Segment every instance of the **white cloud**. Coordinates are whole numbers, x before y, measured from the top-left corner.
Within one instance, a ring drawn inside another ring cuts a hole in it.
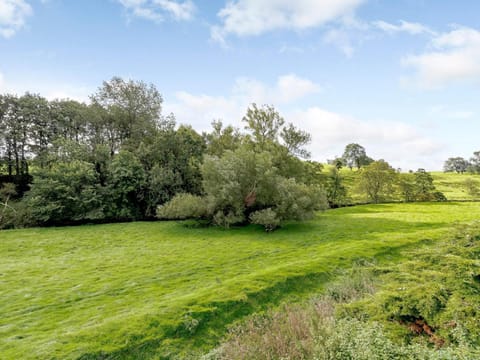
[[[323,38],[324,42],[328,44],[331,44],[337,47],[345,56],[349,58],[353,56],[354,50],[355,50],[352,44],[352,37],[349,30],[341,29],[332,29],[327,31]]]
[[[288,119],[309,131],[313,135],[312,152],[316,158],[322,160],[336,156],[342,153],[346,144],[354,142],[362,144],[367,149],[367,153],[375,158],[382,158],[390,162],[396,167],[407,169],[418,167],[424,167],[431,168],[436,161],[432,159],[441,148],[440,144],[421,134],[419,130],[409,124],[397,121],[369,121],[361,120],[345,115],[336,113],[317,107],[313,107],[290,113]]]
[[[205,130],[209,129],[210,123],[213,119],[224,119],[226,122],[238,125],[246,110],[249,105],[254,102],[261,104],[287,105],[307,96],[321,91],[320,86],[309,80],[305,79],[293,74],[279,76],[274,86],[269,86],[255,79],[243,77],[236,79],[230,96],[195,95],[182,91],[176,93],[176,101],[165,105],[166,113],[173,112],[180,122],[192,124],[199,130]]]
[[[94,89],[88,86],[83,85],[79,86],[72,85],[65,82],[48,80],[50,81],[45,81],[45,79],[30,77],[28,81],[13,81],[0,72],[0,94],[6,93],[15,94],[21,96],[26,92],[37,93],[49,100],[60,99],[66,99],[66,98],[83,102],[89,102],[89,95],[93,93]]]
[[[26,1],[22,0],[0,0],[0,36],[5,38],[9,38],[13,36],[18,31],[24,27],[26,22],[27,18],[32,15],[33,11],[30,5]]]
[[[298,108],[298,100],[319,90],[319,86],[308,80],[300,78],[294,75],[278,77],[275,86],[269,86],[257,80],[243,78],[237,79],[229,96],[196,95],[186,92],[178,92],[173,102],[166,101],[165,107],[166,113],[173,112],[180,123],[188,123],[199,131],[210,130],[210,124],[213,119],[222,119],[227,124],[241,126],[241,120],[249,104],[253,102],[260,104],[266,103],[273,104],[288,122],[292,122],[297,126],[310,132],[314,138],[310,148],[314,159],[321,161],[341,155],[347,143],[357,142],[365,146],[370,156],[387,159],[394,166],[406,169],[422,167],[429,169],[440,169],[445,155],[440,153],[441,145],[422,134],[420,130],[406,123],[395,121],[365,121],[317,107]]]
[[[413,78],[408,79],[409,83],[414,83],[424,88],[440,88],[453,83],[460,82],[478,82],[480,79],[480,31],[472,28],[462,27],[458,27],[446,33],[439,34],[433,38],[428,49],[423,54],[406,56],[402,61],[404,66],[413,68],[416,73]]]
[[[428,27],[422,24],[409,22],[401,20],[399,25],[392,24],[384,21],[376,21],[372,23],[373,26],[381,30],[391,34],[396,33],[405,32],[412,35],[427,34],[433,35],[436,33]]]
[[[228,2],[225,7],[220,10],[218,14],[221,20],[221,25],[213,26],[211,30],[211,38],[223,44],[226,37],[231,34],[238,36],[252,36],[279,29],[301,30],[320,26],[329,22],[351,14],[364,0],[298,0],[294,1],[288,0],[237,0]]]
[[[172,0],[117,0],[127,11],[130,16],[138,17],[157,22],[165,21],[165,17],[169,17],[177,21],[187,21],[192,19],[196,10],[194,3],[190,0],[186,0],[181,2]]]

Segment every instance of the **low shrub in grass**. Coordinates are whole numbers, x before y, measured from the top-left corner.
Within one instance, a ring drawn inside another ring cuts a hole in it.
[[[189,219],[198,219],[205,218],[208,213],[208,208],[207,204],[203,198],[195,195],[182,193],[177,195],[169,202],[157,208],[157,217],[162,218],[166,218],[178,220]]]

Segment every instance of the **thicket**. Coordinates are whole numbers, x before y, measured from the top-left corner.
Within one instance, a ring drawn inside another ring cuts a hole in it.
[[[173,114],[166,116],[161,115],[163,99],[155,87],[145,83],[114,78],[106,82],[91,96],[89,105],[70,100],[48,101],[39,95],[28,93],[22,96],[0,95],[0,193],[2,204],[0,218],[0,228],[36,225],[59,225],[77,223],[154,219],[159,205],[164,205],[158,214],[170,218],[208,218],[211,223],[227,227],[233,224],[254,222],[271,231],[286,219],[302,220],[311,217],[314,211],[326,207],[325,194],[317,180],[308,182],[306,178],[310,164],[300,159],[310,157],[305,147],[310,141],[310,135],[285,122],[272,106],[250,106],[244,119],[245,132],[214,120],[212,132],[199,134],[189,126],[177,125]]]
[[[212,224],[228,227],[235,224],[256,223],[270,232],[288,220],[304,220],[312,217],[316,210],[352,204],[341,171],[342,166],[358,167],[359,184],[358,189],[369,203],[397,200],[400,193],[404,201],[436,201],[445,199],[434,188],[428,173],[423,171],[412,175],[400,175],[383,160],[373,161],[360,144],[347,144],[343,157],[334,161],[334,166],[325,173],[322,164],[308,160],[310,153],[305,149],[311,140],[311,135],[286,122],[272,106],[250,105],[243,120],[244,130],[225,125],[220,120],[212,121],[212,131],[199,134],[191,126],[177,124],[174,115],[162,115],[162,97],[154,85],[118,78],[105,82],[90,98],[89,104],[68,100],[49,101],[39,95],[27,93],[22,96],[0,95],[0,229],[36,225],[56,225],[152,219],[158,217],[168,219],[202,219]],[[475,191],[475,184],[466,184],[470,193]]]
[[[154,86],[142,82],[124,81],[118,77],[103,84],[91,98],[90,104],[67,100],[48,101],[40,96],[28,93],[20,97],[9,95],[0,96],[0,188],[9,189],[9,198],[2,197],[3,207],[0,227],[16,227],[34,225],[55,225],[75,223],[134,220],[154,218],[157,205],[166,202],[179,192],[201,193],[200,166],[206,147],[205,139],[189,126],[177,125],[172,115],[162,116],[161,112],[162,98]]]
[[[408,261],[389,267],[369,264],[361,267],[355,267],[338,280],[327,287],[323,295],[306,304],[286,305],[281,309],[254,316],[232,328],[222,344],[203,359],[349,359],[353,360],[388,359],[478,359],[480,355],[480,326],[479,322],[480,280],[478,258],[480,251],[480,224],[468,227],[460,227],[451,237],[434,244],[428,244],[407,253]]]

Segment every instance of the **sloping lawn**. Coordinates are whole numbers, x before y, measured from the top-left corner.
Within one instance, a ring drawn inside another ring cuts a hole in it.
[[[197,351],[205,351],[214,346],[224,332],[227,325],[247,314],[267,308],[287,299],[306,297],[318,291],[336,269],[347,267],[360,258],[377,257],[389,262],[399,260],[399,250],[427,239],[437,240],[455,222],[467,222],[480,217],[480,203],[440,203],[436,204],[395,204],[362,206],[332,210],[319,214],[315,220],[302,224],[291,224],[272,234],[267,234],[257,227],[224,230],[216,228],[192,228],[176,222],[137,223],[6,231],[0,232],[0,359],[25,359],[168,358]]]

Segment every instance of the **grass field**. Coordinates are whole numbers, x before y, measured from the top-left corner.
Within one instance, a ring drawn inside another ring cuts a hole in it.
[[[480,185],[480,175],[467,173],[463,174],[438,172],[431,172],[436,189],[444,194],[449,201],[480,201],[480,195],[474,196],[468,193],[464,182],[468,179],[473,181]],[[358,171],[345,168],[340,171],[348,191],[348,195],[353,203],[362,203],[366,202],[365,195],[361,194],[358,188]],[[401,196],[398,193],[394,198],[395,201],[402,201]],[[328,173],[330,167],[327,165],[324,170],[324,174]]]
[[[167,358],[196,351],[203,352],[213,347],[225,332],[226,326],[245,315],[274,306],[284,300],[301,299],[319,291],[336,269],[349,267],[356,259],[373,257],[394,262],[400,258],[400,250],[426,239],[439,239],[456,222],[466,222],[480,218],[480,203],[453,203],[421,204],[415,203],[359,206],[332,210],[319,214],[316,219],[304,224],[291,224],[270,235],[253,226],[226,231],[216,228],[194,228],[173,222],[135,223],[59,228],[0,231],[0,353],[2,359],[24,359]]]
[[[480,200],[480,196],[473,196],[469,194],[465,187],[465,181],[469,179],[479,183],[480,185],[480,175],[476,174],[459,174],[453,173],[433,172],[432,175],[434,179],[434,183],[437,189],[438,190],[444,193],[448,200],[456,200],[458,201],[463,200],[467,201],[476,200],[476,201]]]

